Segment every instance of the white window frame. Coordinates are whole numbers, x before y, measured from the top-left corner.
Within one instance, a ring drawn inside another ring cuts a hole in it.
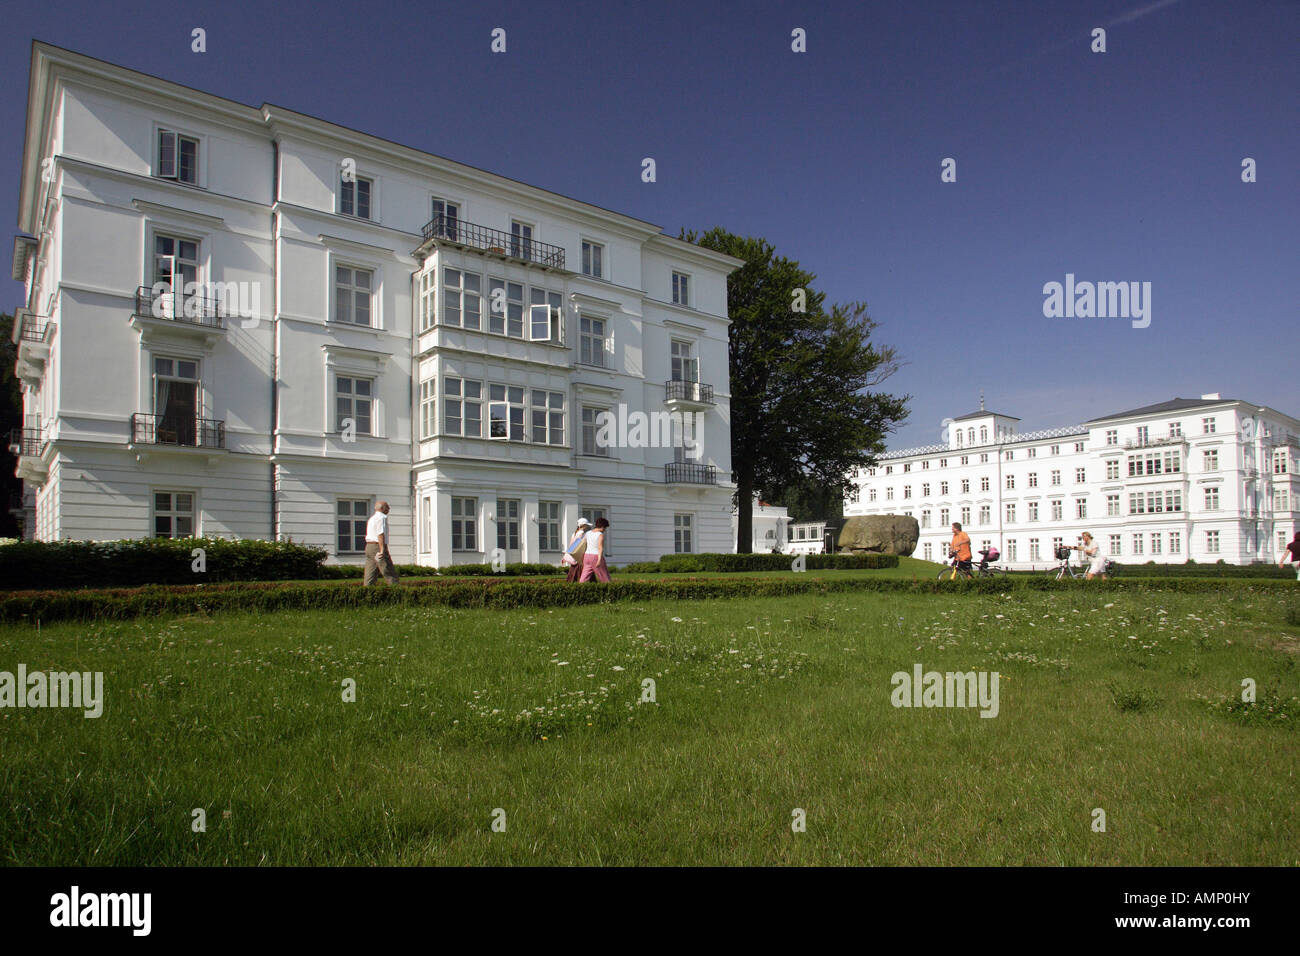
[[[347,261],[340,260],[331,262],[331,298],[330,321],[338,325],[361,328],[378,328],[376,320],[377,284],[378,270],[370,266],[360,265]],[[364,293],[368,302],[367,306],[369,321],[365,323],[355,321],[357,313],[356,306],[358,293]],[[349,297],[348,306],[348,319],[339,318],[340,297],[345,289]],[[356,284],[357,276],[363,273],[369,276],[369,289]],[[340,270],[348,270],[349,276],[345,284],[339,275]]]
[[[355,426],[355,434],[371,437],[377,437],[376,422],[378,377],[345,370],[334,370],[333,395],[334,433],[342,433],[345,427],[344,422],[350,418]],[[358,398],[369,403],[368,413],[369,427],[363,430],[358,419],[357,408]],[[369,383],[369,393],[364,395],[357,391],[356,386],[359,382]],[[339,401],[345,398],[349,401],[350,409],[346,414],[340,412]],[[345,379],[351,384],[347,393],[342,392],[342,383]]]
[[[580,238],[580,264],[582,274],[587,277],[605,280],[609,278],[604,267],[607,259],[607,244],[590,239]]]
[[[378,207],[378,178],[372,175],[355,172],[352,182],[345,182],[342,177],[342,169],[338,175],[338,186],[335,213],[358,221],[379,222]],[[358,212],[360,193],[359,184],[364,181],[368,186],[367,194],[368,215],[362,215]],[[349,212],[345,210],[346,200],[345,193],[348,186],[351,186],[353,211]]]
[[[203,159],[206,143],[206,137],[189,131],[179,130],[169,126],[156,125],[154,129],[153,177],[174,182],[194,188],[205,188],[206,165]],[[193,181],[181,178],[180,162],[182,141],[194,142],[195,152],[195,171]],[[163,145],[169,136],[172,143],[172,162],[169,168],[165,166],[163,158]]]
[[[182,540],[186,538],[201,537],[200,528],[200,514],[197,491],[173,488],[150,488],[150,537]],[[187,513],[176,509],[176,499],[177,495],[189,495],[191,508],[188,514],[191,526],[190,534],[186,535],[175,534],[177,518],[187,517]],[[166,535],[162,535],[157,532],[157,521],[160,516],[170,518],[172,531]],[[157,496],[163,494],[169,495],[169,508],[160,511],[157,506]]]
[[[671,288],[671,303],[684,307],[691,308],[691,287],[693,283],[692,274],[672,269]]]

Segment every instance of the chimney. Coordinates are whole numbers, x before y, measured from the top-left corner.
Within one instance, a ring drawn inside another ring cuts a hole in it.
[[[1221,400],[1221,394],[1217,392],[1200,395],[1202,400]]]

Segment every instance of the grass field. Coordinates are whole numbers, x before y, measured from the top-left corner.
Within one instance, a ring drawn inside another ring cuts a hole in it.
[[[422,608],[151,619],[111,624],[0,628],[0,669],[103,671],[106,702],[98,720],[71,710],[0,709],[0,858],[7,864],[1300,864],[1296,795],[1300,777],[1300,627],[1285,622],[1298,594],[1227,581],[1215,594],[1122,593],[1076,588],[1058,593],[842,594],[517,611]],[[986,670],[1000,673],[999,716],[984,720],[975,709],[894,708],[890,675],[919,663],[926,670]],[[1256,680],[1260,704],[1240,707],[1242,678]],[[890,576],[934,575],[925,562],[906,562]],[[206,810],[207,832],[192,830],[193,809]],[[640,703],[646,677],[655,681],[655,702]],[[806,813],[806,832],[791,832],[795,808]],[[344,679],[356,681],[356,702],[343,702]],[[1106,832],[1092,830],[1097,807],[1106,812]],[[491,829],[497,808],[504,810],[505,832]]]

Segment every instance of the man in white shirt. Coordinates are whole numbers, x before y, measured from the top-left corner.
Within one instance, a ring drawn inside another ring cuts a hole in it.
[[[398,576],[392,561],[389,549],[388,522],[389,504],[385,501],[378,501],[367,523],[365,541],[365,564],[363,586],[376,584],[381,573],[388,584],[398,584]]]

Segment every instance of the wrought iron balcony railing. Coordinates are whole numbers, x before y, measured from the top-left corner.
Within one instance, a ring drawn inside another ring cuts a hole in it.
[[[681,483],[715,485],[717,482],[715,466],[692,462],[672,462],[665,465],[665,483]]]
[[[520,237],[504,231],[491,228],[440,214],[424,226],[422,232],[424,239],[436,239],[450,242],[552,268],[565,269],[565,253],[564,248],[533,239]]]
[[[136,413],[131,417],[132,442],[138,444],[159,444],[218,449],[225,448],[224,420],[179,418],[171,416]]]
[[[20,337],[22,341],[31,342],[43,342],[47,329],[47,323],[42,317],[28,316],[22,322]]]
[[[711,385],[691,381],[671,380],[665,383],[665,400],[683,400],[692,402],[713,404],[714,400],[714,391]]]
[[[13,428],[9,434],[8,445],[10,452],[17,456],[39,456],[41,451],[41,430],[37,428]]]
[[[1132,439],[1124,442],[1124,449],[1135,449],[1187,443],[1187,438],[1182,435],[1170,435],[1166,436]]]
[[[191,295],[169,291],[156,294],[153,287],[143,286],[137,288],[136,301],[136,315],[157,318],[217,329],[224,328],[225,311],[219,298],[215,296]]]

